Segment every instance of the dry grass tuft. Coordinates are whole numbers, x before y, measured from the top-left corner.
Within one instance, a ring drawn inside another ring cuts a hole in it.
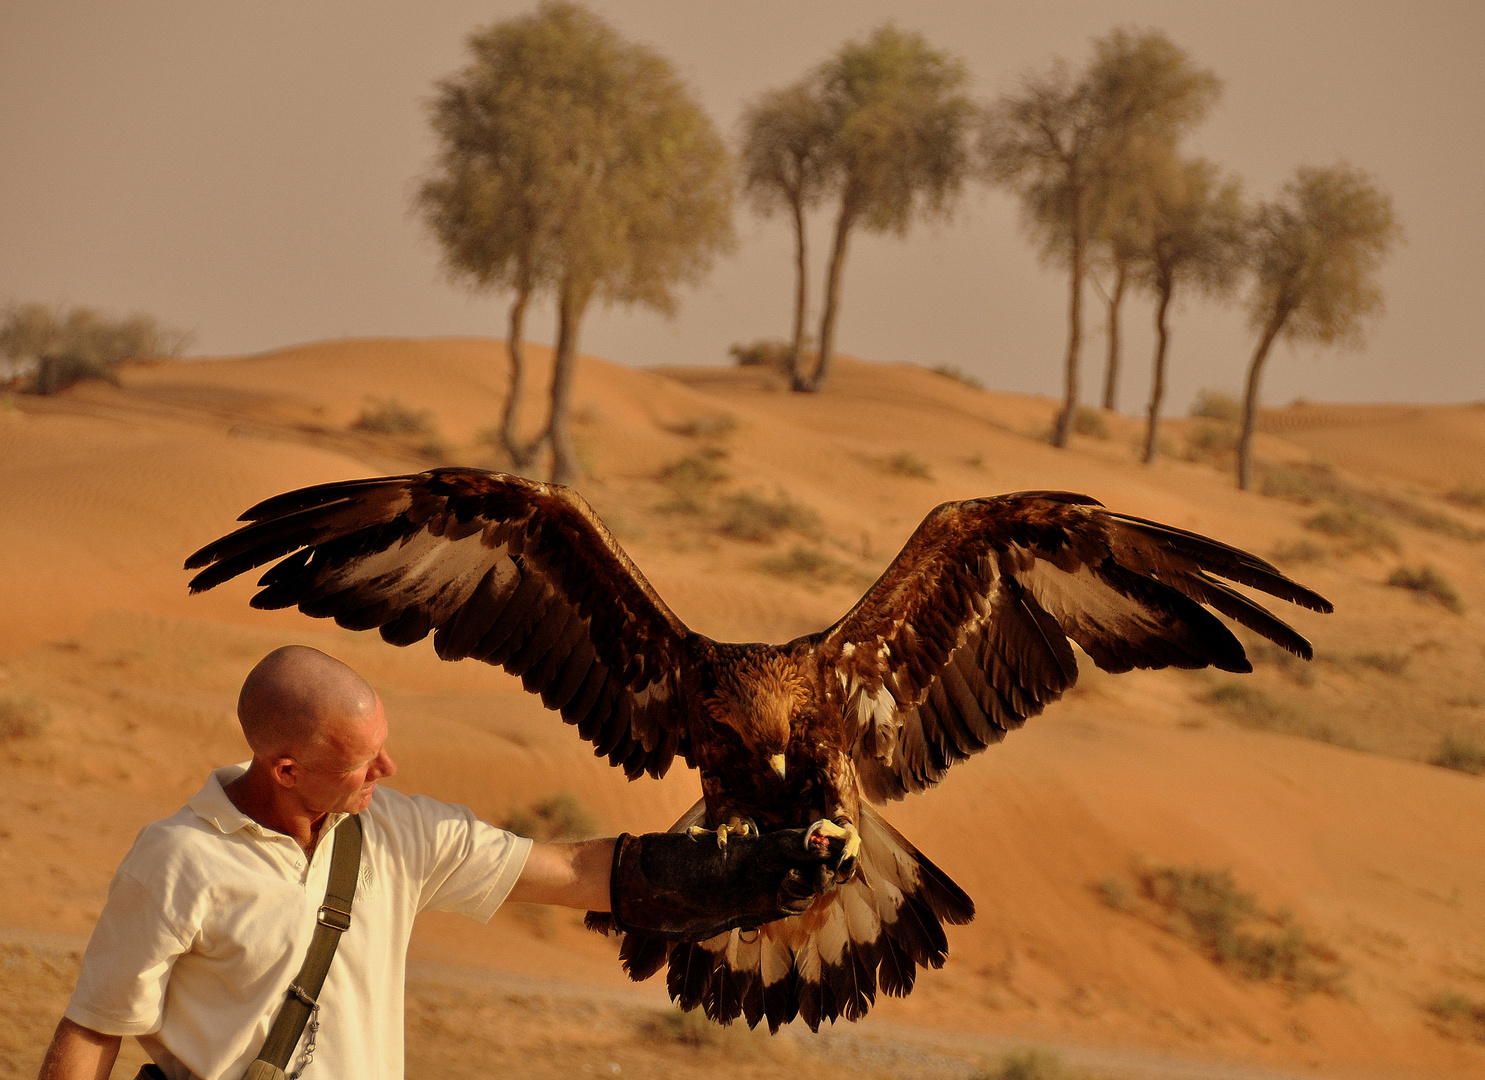
[[[1337,504],[1303,521],[1304,527],[1343,542],[1347,551],[1368,552],[1380,547],[1395,551],[1399,550],[1399,541],[1395,532],[1373,514],[1362,507],[1348,504]]]
[[[1423,1008],[1438,1021],[1447,1033],[1457,1037],[1472,1038],[1485,1042],[1485,1002],[1478,1002],[1463,994],[1453,991],[1444,991],[1436,995],[1423,1004]]]
[[[848,583],[864,586],[870,584],[871,578],[853,566],[816,549],[797,544],[785,553],[764,559],[757,567],[765,573],[817,585]]]
[[[1260,908],[1254,895],[1239,888],[1231,870],[1194,866],[1163,866],[1140,872],[1139,893],[1163,914],[1164,928],[1196,946],[1210,960],[1250,980],[1277,982],[1298,995],[1315,991],[1341,992],[1345,969],[1334,952],[1317,942],[1285,909],[1270,912]]]
[[[1238,429],[1231,424],[1202,422],[1193,425],[1188,432],[1186,442],[1179,455],[1183,459],[1191,462],[1211,464],[1225,464],[1235,457],[1239,434]]]
[[[430,436],[436,434],[436,427],[430,410],[416,410],[408,408],[395,399],[370,399],[371,403],[359,415],[350,427],[355,430],[373,434],[400,436]]]
[[[1460,484],[1447,493],[1445,497],[1448,501],[1467,509],[1485,511],[1485,486],[1481,486],[1466,484]]]
[[[978,390],[984,390],[984,383],[975,376],[966,372],[954,365],[941,364],[935,366],[930,369],[933,373],[958,382],[971,389]]]
[[[656,478],[672,491],[673,498],[661,506],[661,510],[674,513],[699,513],[703,508],[703,503],[715,486],[729,479],[729,475],[721,468],[719,461],[726,455],[723,451],[710,449],[698,454],[689,455],[666,464],[656,473]]]
[[[730,413],[714,413],[689,417],[667,427],[666,430],[678,435],[703,440],[719,440],[725,438],[735,431],[738,425],[737,417]]]
[[[742,1023],[723,1025],[709,1020],[701,1009],[682,1012],[679,1008],[642,1020],[639,1025],[641,1037],[650,1044],[669,1044],[689,1048],[695,1051],[722,1054],[734,1060],[751,1060],[771,1055],[773,1046],[768,1035],[762,1030],[750,1030]]]
[[[973,1074],[971,1080],[1079,1080],[1080,1074],[1069,1071],[1055,1053],[1038,1048],[1009,1052],[995,1068]]]
[[[1282,542],[1275,547],[1269,556],[1273,561],[1283,564],[1312,564],[1327,561],[1330,553],[1327,549],[1306,539],[1299,539],[1291,542]]]
[[[1073,430],[1076,434],[1105,440],[1110,438],[1111,434],[1104,410],[1088,406],[1077,406],[1073,418]]]
[[[1352,658],[1356,664],[1379,672],[1383,674],[1396,677],[1404,674],[1410,662],[1411,657],[1405,653],[1385,652],[1358,653]]]
[[[500,823],[500,827],[510,832],[544,842],[553,841],[573,841],[593,838],[602,832],[601,822],[584,807],[576,796],[568,792],[561,792],[533,803],[525,809],[512,810]]]
[[[929,480],[933,479],[930,465],[908,450],[901,450],[894,454],[879,458],[870,459],[870,463],[880,471],[890,475],[916,479]]]
[[[1219,683],[1202,696],[1201,700],[1222,710],[1228,719],[1242,728],[1310,739],[1349,749],[1359,749],[1359,745],[1351,735],[1311,716],[1293,711],[1274,701],[1262,688],[1247,683],[1232,680]]]
[[[50,709],[42,702],[30,695],[0,697],[0,739],[32,738],[41,735],[49,726],[52,719]]]
[[[1429,565],[1414,567],[1399,565],[1385,582],[1390,586],[1410,590],[1422,601],[1436,603],[1456,614],[1461,614],[1465,607],[1455,587],[1440,573]]]
[[[721,499],[722,516],[718,526],[718,532],[734,539],[756,542],[770,541],[783,532],[792,532],[808,538],[817,538],[822,532],[821,520],[816,510],[792,500],[786,492],[778,491],[772,500],[755,491],[741,491]]]
[[[1236,396],[1223,392],[1204,389],[1199,393],[1196,401],[1189,411],[1188,415],[1239,424],[1243,416],[1243,403]]]
[[[1464,736],[1456,735],[1446,735],[1441,741],[1435,753],[1429,760],[1429,764],[1474,775],[1485,775],[1485,747]]]

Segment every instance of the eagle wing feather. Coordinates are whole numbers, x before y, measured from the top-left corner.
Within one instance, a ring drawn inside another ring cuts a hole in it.
[[[936,784],[953,764],[981,751],[1061,696],[1078,678],[1070,638],[1103,670],[1213,666],[1236,673],[1252,670],[1240,641],[1204,604],[1304,658],[1312,657],[1310,645],[1299,633],[1219,577],[1318,611],[1331,611],[1330,603],[1255,556],[1188,531],[1108,511],[1089,497],[1061,492],[1029,492],[944,504],[929,514],[885,573],[841,621],[815,638],[817,656],[826,669],[834,668],[847,696],[846,719],[853,726],[853,758],[867,797],[894,799]]]
[[[690,757],[683,685],[692,669],[684,645],[689,633],[580,496],[565,488],[502,474],[466,469],[438,469],[423,473],[320,485],[279,495],[249,508],[239,519],[250,523],[199,550],[185,564],[200,571],[189,586],[196,593],[278,559],[262,576],[251,606],[264,609],[291,607],[355,630],[376,629],[392,644],[408,645],[431,634],[441,659],[478,658],[516,675],[628,776],[663,775],[677,753]]]

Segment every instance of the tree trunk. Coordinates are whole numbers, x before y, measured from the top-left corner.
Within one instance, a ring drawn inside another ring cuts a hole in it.
[[[789,359],[789,371],[792,387],[798,389],[803,378],[804,347],[807,312],[807,240],[805,210],[803,198],[794,200],[793,208],[796,242],[796,259],[797,281],[793,335]]]
[[[1173,294],[1174,282],[1162,283],[1156,311],[1155,323],[1157,336],[1151,391],[1148,409],[1148,426],[1143,461],[1147,466],[1154,461],[1160,410],[1165,389],[1166,359],[1169,335],[1167,321],[1167,312]]]
[[[834,329],[839,305],[840,286],[849,232],[854,222],[854,214],[843,200],[836,227],[832,251],[827,274],[825,302],[818,345],[819,353],[814,373],[808,380],[796,380],[793,387],[796,391],[817,392],[827,376],[832,357]]]
[[[1238,446],[1238,486],[1240,490],[1248,490],[1251,482],[1251,461],[1250,444],[1255,425],[1259,394],[1259,386],[1262,369],[1272,344],[1287,318],[1288,311],[1281,309],[1276,311],[1266,327],[1250,363],[1245,392],[1243,421]]]
[[[1122,260],[1117,263],[1113,293],[1108,299],[1108,347],[1103,400],[1103,409],[1117,411],[1117,392],[1120,364],[1121,337],[1119,320],[1123,296],[1127,285],[1127,266]]]
[[[1074,222],[1071,259],[1069,310],[1069,332],[1065,368],[1065,397],[1063,409],[1058,417],[1053,436],[1053,444],[1061,449],[1067,446],[1073,426],[1079,390],[1079,366],[1081,335],[1081,299],[1084,271],[1084,242],[1082,221]]]
[[[571,438],[571,405],[579,327],[588,299],[586,291],[580,294],[565,282],[558,303],[558,334],[551,392],[551,411],[547,430],[552,450],[552,483],[569,485],[578,478],[579,470]]]
[[[508,394],[501,423],[501,440],[516,469],[524,469],[535,459],[547,437],[547,431],[543,430],[528,444],[521,444],[516,433],[518,408],[523,393],[524,371],[524,346],[523,331],[524,317],[531,293],[530,289],[520,291],[512,305],[509,317],[508,350],[510,364],[508,376]]]

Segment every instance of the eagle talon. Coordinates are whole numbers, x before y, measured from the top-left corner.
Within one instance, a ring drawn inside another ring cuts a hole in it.
[[[859,832],[849,821],[834,822],[822,819],[813,823],[806,832],[805,846],[816,854],[828,856],[833,850],[836,841],[841,841],[840,852],[831,868],[837,884],[844,883],[854,874],[861,843]]]

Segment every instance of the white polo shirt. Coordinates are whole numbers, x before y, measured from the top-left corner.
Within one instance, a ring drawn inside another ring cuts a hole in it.
[[[255,1057],[306,954],[327,885],[333,844],[321,843],[310,859],[292,838],[265,828],[235,808],[223,789],[247,769],[245,763],[215,770],[201,791],[178,813],[143,828],[111,883],[108,899],[90,940],[66,1018],[104,1034],[135,1036],[172,1080],[238,1080]],[[404,980],[407,947],[416,914],[425,910],[456,911],[486,922],[514,887],[532,842],[479,821],[468,808],[378,787],[362,818],[364,833],[361,869],[350,930],[343,935],[321,994],[317,1045],[304,1080],[394,1080],[403,1076]],[[345,815],[330,815],[323,836]],[[302,1042],[288,1069],[299,1064]]]

